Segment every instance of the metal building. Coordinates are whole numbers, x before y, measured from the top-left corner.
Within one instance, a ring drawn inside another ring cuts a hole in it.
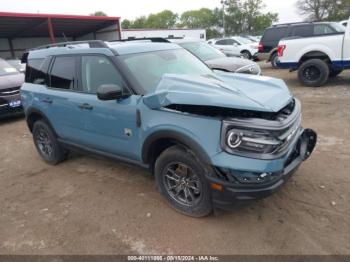
[[[121,38],[120,21],[120,17],[88,16],[68,15],[46,14],[12,13],[4,12],[0,12],[0,58],[17,58],[21,56],[23,52],[27,49],[46,44],[65,41],[85,40],[96,39],[104,40],[108,41],[113,40],[117,40]]]

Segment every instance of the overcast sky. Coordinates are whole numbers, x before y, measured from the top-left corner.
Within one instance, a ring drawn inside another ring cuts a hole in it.
[[[95,11],[103,11],[110,16],[119,16],[123,18],[132,19],[141,15],[147,15],[151,13],[155,13],[165,9],[169,9],[177,13],[181,13],[187,10],[203,8],[201,7],[214,8],[220,6],[220,0],[118,0],[97,0],[92,1],[84,0],[0,0],[0,11],[5,12],[49,13],[86,15]],[[300,21],[301,19],[297,14],[295,6],[296,0],[264,0],[266,7],[265,11],[275,12],[279,13],[280,22],[289,22]]]

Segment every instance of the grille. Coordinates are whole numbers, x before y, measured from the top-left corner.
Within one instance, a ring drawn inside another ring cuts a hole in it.
[[[11,96],[19,94],[20,90],[20,87],[12,87],[14,88],[0,89],[0,97],[4,97]]]

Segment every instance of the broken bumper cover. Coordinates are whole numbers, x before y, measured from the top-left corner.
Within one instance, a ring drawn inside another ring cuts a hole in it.
[[[297,141],[286,156],[278,160],[283,161],[283,166],[282,170],[270,172],[266,170],[261,170],[261,172],[250,172],[235,170],[223,170],[219,168],[215,168],[217,175],[215,176],[208,176],[207,178],[210,184],[219,184],[221,189],[222,190],[212,189],[212,197],[214,206],[224,209],[231,209],[235,207],[238,201],[242,200],[243,201],[263,198],[268,196],[279,190],[298,168],[302,162],[310,156],[316,144],[317,139],[317,135],[312,129],[307,129],[302,131]],[[231,179],[223,179],[223,177],[228,177]],[[255,159],[252,159],[252,165]]]

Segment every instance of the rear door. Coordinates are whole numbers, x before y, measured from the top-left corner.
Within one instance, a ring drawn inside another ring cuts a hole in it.
[[[231,39],[222,39],[217,41],[216,40],[215,46],[220,50],[226,54],[231,55],[240,55],[240,50],[239,45],[235,40]]]
[[[261,40],[261,42],[263,45],[263,53],[267,53],[271,52],[274,48],[276,48],[278,44],[281,39],[287,36],[287,29],[289,29],[285,26],[281,27],[275,27],[267,29],[264,34]]]

